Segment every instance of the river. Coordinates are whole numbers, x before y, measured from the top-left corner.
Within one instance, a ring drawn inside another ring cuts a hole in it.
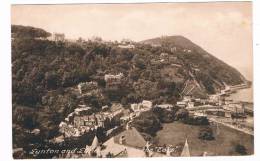
[[[249,102],[253,103],[253,88],[251,87],[249,88],[247,88],[239,90],[234,93],[230,94],[230,96],[228,98],[235,100],[233,101],[238,101]]]

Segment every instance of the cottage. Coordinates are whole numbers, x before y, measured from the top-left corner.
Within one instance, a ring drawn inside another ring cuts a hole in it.
[[[147,100],[143,100],[142,102],[142,106],[146,108],[150,108],[148,109],[152,108],[152,102]]]
[[[131,104],[131,109],[134,111],[139,111],[140,110],[139,105],[140,104],[135,103],[133,104]]]
[[[169,54],[167,53],[161,53],[160,55],[160,59],[168,59],[169,58]]]
[[[170,51],[171,49],[171,52],[176,52],[177,50],[177,48],[175,47],[171,47]]]
[[[77,107],[74,111],[75,115],[88,115],[92,113],[92,112],[91,108],[83,105],[82,107],[78,108]]]
[[[115,81],[122,78],[123,77],[123,73],[120,73],[116,75],[108,74],[105,75],[105,80],[106,82],[111,81]]]
[[[75,115],[74,121],[74,125],[77,129],[78,128],[81,126],[85,126],[84,119],[82,117],[76,116]]]
[[[159,104],[161,105],[156,105],[156,107],[157,107],[168,110],[169,111],[171,111],[173,107],[173,105],[171,104]]]
[[[117,85],[121,84],[121,80],[123,77],[124,76],[123,73],[120,73],[116,75],[108,74],[105,75],[104,78],[106,82],[106,85],[109,87],[113,86],[117,86]]]
[[[192,100],[192,96],[188,95],[184,95],[186,96],[183,96],[183,101],[186,102],[190,102]]]
[[[96,126],[99,127],[105,127],[105,124],[104,123],[107,118],[103,115],[101,114],[97,114],[96,116],[95,114],[95,118],[97,121]]]
[[[85,83],[82,82],[78,84],[78,89],[80,94],[83,94],[92,90],[98,89],[98,85],[97,82],[90,81],[92,82],[83,82]]]
[[[130,49],[134,49],[136,47],[134,45],[130,44],[126,45],[118,45],[119,48]]]
[[[194,108],[194,102],[188,102],[187,104],[187,108]]]
[[[237,113],[244,113],[245,111],[245,110],[242,104],[240,103],[231,103],[227,105],[223,105],[223,109],[229,111]]]
[[[176,63],[172,63],[174,64],[171,64],[171,66],[179,68],[183,66],[181,65]]]
[[[188,49],[183,49],[183,52],[187,53],[191,53],[192,51]]]
[[[231,116],[232,112],[229,111],[225,111],[224,117],[225,116],[227,118],[231,118]]]
[[[179,101],[175,104],[179,107],[184,108],[187,106],[187,102],[183,101]]]
[[[203,112],[199,111],[195,111],[193,114],[194,117],[206,117],[208,115]]]
[[[217,102],[219,99],[219,95],[215,94],[213,95],[209,95],[209,99],[212,101]]]
[[[147,111],[151,109],[152,107],[152,102],[151,101],[143,100],[142,103],[135,104],[137,103],[131,104],[131,109],[135,112]]]
[[[102,111],[106,111],[109,110],[109,106],[107,105],[103,106],[102,107]]]
[[[122,113],[124,108],[123,108],[122,104],[118,103],[113,103],[110,109],[110,111],[113,117],[114,116],[115,116],[121,113]]]

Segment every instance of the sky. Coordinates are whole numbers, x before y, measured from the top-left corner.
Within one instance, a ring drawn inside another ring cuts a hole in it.
[[[32,26],[42,28],[51,33],[56,32],[65,33],[66,37],[72,39],[76,39],[80,37],[87,39],[93,36],[99,36],[106,40],[120,40],[127,38],[138,41],[166,35],[170,36],[175,35],[181,35],[189,39],[213,55],[239,70],[248,80],[253,80],[252,68],[253,64],[252,38],[252,2],[207,2],[205,3],[157,3],[135,4],[85,4],[55,5],[12,5],[11,10],[11,24]]]

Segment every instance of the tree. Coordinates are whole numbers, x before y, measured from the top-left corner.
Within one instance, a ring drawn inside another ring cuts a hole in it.
[[[47,89],[57,89],[59,86],[61,82],[61,79],[59,75],[55,72],[46,72],[45,75],[45,85]]]
[[[141,113],[139,117],[135,118],[133,121],[133,126],[137,128],[138,131],[146,133],[150,135],[155,136],[156,132],[160,130],[162,127],[160,120],[157,117],[153,112],[149,111]]]
[[[214,138],[213,134],[213,130],[209,127],[204,127],[206,128],[203,128],[200,130],[198,138],[202,140],[213,140]]]
[[[13,112],[13,123],[18,124],[23,127],[27,129],[32,129],[38,126],[37,118],[37,114],[35,110],[35,109],[30,108],[21,106],[16,106],[18,107],[14,107]]]
[[[174,119],[174,114],[171,110],[171,112],[165,109],[163,109],[159,107],[156,107],[152,110],[155,115],[159,118],[160,122],[165,123],[169,123],[173,121]]]
[[[28,26],[16,25],[12,25],[11,28],[12,37],[27,38],[37,38],[41,37],[45,38],[51,36],[51,34],[42,29]]]
[[[235,145],[234,149],[236,150],[234,151],[242,155],[247,155],[247,150],[244,145],[238,144],[236,145]]]
[[[106,138],[106,130],[105,132],[104,128],[100,127],[98,127],[96,131],[96,135],[99,141],[104,142]]]
[[[181,109],[177,111],[175,115],[175,120],[186,120],[188,118],[189,114],[187,110],[185,109]]]
[[[138,68],[143,69],[145,69],[146,66],[144,58],[143,58],[139,55],[136,54],[133,58],[132,60],[134,65]]]
[[[159,83],[155,82],[152,82],[148,80],[140,79],[135,83],[133,84],[135,85],[133,85],[136,92],[141,98],[146,99],[153,99],[158,97],[158,93],[157,84]]]
[[[186,124],[195,125],[209,125],[209,121],[208,121],[207,117],[203,116],[198,116],[200,117],[188,117],[184,120],[182,121]]]

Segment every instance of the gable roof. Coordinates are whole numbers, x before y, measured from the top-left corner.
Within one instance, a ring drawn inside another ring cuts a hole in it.
[[[116,157],[146,157],[146,155],[143,149],[143,148],[146,144],[146,142],[143,138],[141,134],[133,127],[131,129],[127,130],[116,136],[111,138],[108,140],[103,144],[105,148],[101,152],[102,156],[106,156],[109,153],[113,154],[115,158]],[[124,135],[126,139],[126,143],[124,144],[119,144],[119,138],[123,135]],[[165,156],[164,154],[153,152],[152,156],[155,157],[161,157]]]
[[[118,103],[113,103],[110,109],[111,112],[113,112],[123,109],[122,104]]]
[[[115,137],[115,142],[119,144],[119,138],[122,136],[126,137],[125,138],[125,144],[129,146],[140,148],[143,148],[146,144],[146,142],[142,135],[139,133],[135,127],[133,127],[129,128],[130,129],[124,131],[116,136]]]
[[[123,145],[116,143],[115,142],[115,138],[113,137],[111,138],[103,144],[106,148],[101,151],[102,156],[106,156],[109,153],[113,154],[115,158],[116,157],[144,157],[146,156],[143,150],[141,149],[134,148],[129,146]]]

